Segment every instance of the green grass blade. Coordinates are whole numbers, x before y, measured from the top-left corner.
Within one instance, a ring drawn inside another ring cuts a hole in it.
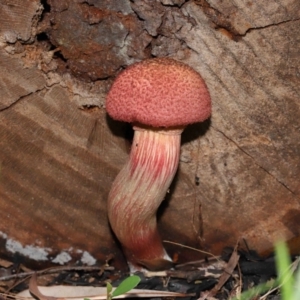
[[[300,298],[300,268],[298,265],[298,271],[297,269],[296,275],[294,289],[294,294],[292,300],[299,300]]]
[[[233,300],[247,300],[252,299],[257,296],[262,294],[270,290],[276,286],[276,281],[268,281],[270,282],[263,283],[244,292],[238,297],[235,297],[231,299]]]
[[[294,280],[292,272],[290,269],[291,261],[289,251],[286,243],[285,243],[281,241],[275,244],[275,256],[276,266],[278,274],[278,279],[281,286],[280,288],[281,292],[282,299],[285,300],[291,300],[293,296],[293,290]]]
[[[124,294],[129,291],[136,287],[140,281],[141,280],[139,276],[134,275],[132,276],[131,276],[122,281],[118,287],[112,292],[112,297],[115,297]]]

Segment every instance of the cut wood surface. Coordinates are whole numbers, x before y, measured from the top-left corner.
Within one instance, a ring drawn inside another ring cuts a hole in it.
[[[44,12],[39,1],[25,0],[0,0],[0,164],[0,217],[1,253],[11,257],[18,253],[29,262],[70,263],[78,259],[93,264],[93,258],[103,262],[110,253],[114,254],[117,262],[124,266],[121,252],[109,228],[106,212],[106,200],[112,181],[128,157],[131,132],[130,125],[111,120],[105,113],[105,95],[115,75],[123,68],[135,62],[152,56],[161,57],[168,56],[189,64],[201,73],[209,88],[213,105],[212,118],[205,123],[188,126],[183,134],[180,166],[175,180],[159,212],[159,228],[163,239],[219,254],[225,246],[234,246],[238,239],[244,238],[250,247],[264,253],[269,251],[275,241],[281,238],[297,241],[300,234],[300,138],[300,53],[300,4],[298,0],[266,1],[262,2],[238,0],[230,1],[199,0],[123,1],[44,1]],[[168,243],[164,244],[171,255],[179,255],[179,260],[184,261],[200,257],[201,253]],[[296,244],[295,251],[300,251],[300,245]]]

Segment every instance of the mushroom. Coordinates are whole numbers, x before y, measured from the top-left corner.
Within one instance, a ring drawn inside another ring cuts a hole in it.
[[[206,120],[211,115],[211,102],[209,92],[203,79],[196,71],[187,65],[170,58],[152,58],[131,65],[117,76],[108,93],[106,101],[106,108],[109,115],[116,120],[133,123],[134,135],[129,159],[114,181],[108,197],[108,215],[111,227],[117,238],[121,244],[129,266],[132,272],[145,269],[154,270],[168,268],[172,265],[172,261],[164,249],[157,227],[156,213],[168,190],[177,170],[179,161],[180,151],[181,134],[185,127],[189,124]]]

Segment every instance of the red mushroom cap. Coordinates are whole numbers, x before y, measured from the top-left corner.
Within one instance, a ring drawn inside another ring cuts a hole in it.
[[[197,72],[187,65],[170,58],[154,58],[137,63],[130,66],[118,75],[111,87],[106,100],[106,109],[108,113],[113,119],[133,123],[138,123],[154,127],[163,127],[184,126],[189,124],[203,121],[209,117],[211,113],[211,102],[209,93],[206,85],[203,79]]]

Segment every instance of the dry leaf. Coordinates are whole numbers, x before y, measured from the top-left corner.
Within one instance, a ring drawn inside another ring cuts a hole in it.
[[[2,259],[0,259],[0,267],[8,268],[12,266],[14,264],[12,262]]]
[[[31,294],[32,294],[40,300],[56,300],[57,298],[49,296],[44,295],[39,289],[37,283],[37,277],[35,273],[31,278],[29,282],[29,290]]]
[[[91,300],[99,300],[107,298],[106,287],[98,287],[76,286],[63,286],[58,285],[58,286],[45,287],[45,286],[34,286],[34,292],[26,290],[16,295],[16,299],[29,300],[34,300],[30,293],[31,292],[37,297],[41,300],[55,300],[59,299],[61,300],[65,299],[80,300],[87,298]],[[144,290],[134,289],[129,292],[123,295],[116,297],[117,299],[128,298],[134,298],[138,297],[142,298],[155,297],[185,297],[190,295],[179,293],[164,291],[148,290]]]

